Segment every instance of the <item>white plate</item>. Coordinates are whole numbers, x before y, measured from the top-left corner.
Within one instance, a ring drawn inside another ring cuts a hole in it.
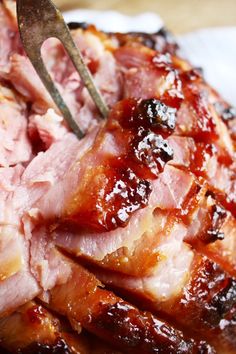
[[[205,29],[183,35],[177,38],[187,57],[195,66],[201,66],[204,70],[206,79],[233,105],[236,106],[236,27],[224,27],[218,28]],[[98,28],[107,31],[117,31],[121,32],[134,31],[140,31],[152,33],[155,32],[163,26],[163,22],[158,15],[151,13],[144,13],[137,16],[131,17],[112,11],[105,11],[105,12],[85,10],[75,10],[64,14],[67,22],[73,21],[82,22],[87,22],[95,24]]]

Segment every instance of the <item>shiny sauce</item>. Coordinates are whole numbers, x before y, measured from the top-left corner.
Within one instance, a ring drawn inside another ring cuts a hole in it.
[[[156,179],[163,170],[166,163],[173,158],[173,152],[166,139],[174,130],[176,109],[169,107],[155,99],[146,100],[126,99],[117,104],[112,110],[106,123],[99,133],[92,148],[83,158],[80,164],[84,170],[82,179],[78,189],[75,193],[73,199],[67,207],[65,215],[67,220],[94,231],[108,231],[127,224],[131,216],[134,212],[147,206],[151,192],[151,180]]]

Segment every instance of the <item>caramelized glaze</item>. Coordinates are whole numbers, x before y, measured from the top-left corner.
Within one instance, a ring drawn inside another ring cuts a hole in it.
[[[174,129],[176,110],[167,106],[156,99],[148,100],[127,99],[122,101],[115,106],[110,115],[106,124],[97,137],[93,147],[83,158],[81,162],[84,167],[83,178],[80,182],[80,189],[76,192],[73,201],[66,209],[66,218],[81,226],[98,231],[108,231],[126,225],[134,211],[138,210],[148,205],[151,188],[150,180],[157,178],[167,162],[173,158],[173,152],[166,139]],[[101,152],[108,136],[120,153],[112,154],[109,150]],[[101,156],[94,160],[95,155]]]

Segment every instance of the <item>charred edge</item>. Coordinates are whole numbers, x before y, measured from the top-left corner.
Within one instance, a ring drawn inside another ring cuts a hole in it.
[[[142,32],[129,32],[125,34],[121,33],[107,32],[102,32],[108,35],[117,37],[121,46],[126,43],[126,38],[130,37],[134,39],[143,45],[151,49],[158,51],[162,53],[168,53],[174,55],[178,53],[180,49],[178,44],[174,36],[170,31],[163,27],[158,32],[150,34]],[[86,30],[90,27],[90,24],[85,22],[68,22],[68,26],[70,30],[75,30],[79,29]]]
[[[192,340],[185,340],[181,332],[177,331],[166,323],[158,320],[150,313],[146,312],[140,313],[136,308],[122,301],[112,305],[101,305],[99,315],[93,318],[90,324],[93,328],[111,338],[120,348],[131,353],[135,353],[139,352],[144,354],[149,353],[166,353],[170,354],[179,353],[179,354],[186,353],[213,353],[205,342],[197,343]]]
[[[209,190],[207,190],[207,192],[205,194],[206,197],[210,197],[209,196],[213,198],[214,200],[216,198],[215,193],[213,191]]]
[[[228,121],[231,120],[236,119],[236,108],[232,107],[230,107],[226,109],[222,112],[222,118],[224,121]]]
[[[138,209],[143,208],[148,205],[148,201],[152,190],[150,182],[144,179],[138,178],[136,174],[132,170],[128,168],[127,170],[121,170],[118,181],[116,181],[112,190],[110,193],[107,193],[107,200],[112,200],[112,197],[118,193],[118,199],[121,201],[114,208],[111,206],[112,211],[108,214],[104,215],[105,219],[102,222],[105,229],[113,229],[122,226],[126,225],[133,211]],[[121,190],[124,193],[120,193]]]
[[[227,213],[224,208],[218,205],[213,205],[212,208],[212,226],[207,232],[207,238],[206,242],[209,243],[210,243],[214,242],[218,240],[223,240],[225,236],[223,232],[220,231],[220,229],[227,215]]]
[[[180,50],[179,46],[174,36],[166,27],[162,27],[154,36],[156,37],[156,44],[154,49],[160,51],[164,52],[168,52],[173,55],[178,54]],[[159,40],[162,39],[162,42]]]
[[[176,55],[179,51],[179,46],[176,41],[175,38],[170,31],[163,27],[158,32],[154,33],[136,32],[120,33],[108,32],[107,34],[115,37],[118,41],[120,46],[124,45],[132,39],[137,42],[153,50],[155,50],[163,54],[168,53],[172,55]]]
[[[90,25],[88,23],[84,22],[70,22],[67,24],[70,30],[74,30],[79,29],[87,30],[88,29]]]
[[[152,34],[151,34],[140,32],[129,32],[128,34],[131,36],[138,38],[142,44],[154,50],[156,50],[160,52],[168,52],[171,54],[176,54],[179,49],[179,47],[174,36],[167,28],[163,27],[157,32]]]
[[[147,100],[142,100],[139,105],[139,107],[138,107],[140,111],[142,116],[146,118],[149,122],[151,126],[156,127],[162,130],[172,131],[175,129],[176,115],[176,109],[172,108],[168,106],[156,99],[149,99]]]
[[[128,34],[132,37],[139,39],[140,43],[147,47],[151,49],[155,49],[156,45],[156,41],[155,34],[149,34],[141,32],[129,32]]]
[[[214,104],[216,111],[221,117],[223,121],[227,122],[232,120],[236,119],[236,108],[231,106],[225,107],[226,106],[219,102],[218,102]]]
[[[182,76],[183,80],[187,80],[186,79],[191,81],[195,81],[200,79],[203,80],[204,71],[203,70],[201,67],[196,67],[194,68],[189,70],[181,74],[181,78]]]
[[[128,99],[123,102],[123,106],[120,105],[120,111],[119,122],[123,128],[127,129],[138,130],[139,128],[148,129],[156,133],[162,132],[166,136],[172,134],[175,128],[176,120],[177,109],[169,106],[162,102],[154,98],[150,99],[143,100],[139,99]]]
[[[133,152],[134,156],[138,163],[140,163],[148,167],[154,175],[154,176],[158,176],[159,173],[163,171],[165,164],[169,161],[173,159],[174,153],[167,140],[163,139],[161,135],[157,135],[148,130],[140,129],[136,137],[132,141],[131,145]]]
[[[155,35],[158,35],[162,37],[166,40],[167,43],[172,44],[173,44],[177,45],[177,43],[174,36],[166,27],[162,27],[160,30],[155,33]]]
[[[230,278],[231,279],[227,279],[227,284],[222,291],[217,294],[213,297],[211,302],[209,304],[210,309],[214,312],[219,319],[222,319],[230,310],[236,306],[236,281]]]
[[[199,263],[196,264],[196,271],[191,282],[191,286],[188,290],[187,297],[183,303],[188,312],[190,308],[197,313],[198,318],[195,317],[194,322],[198,326],[202,327],[201,331],[208,331],[208,329],[219,329],[220,322],[223,320],[228,313],[236,307],[236,281],[230,277],[224,272],[221,269],[217,264],[210,261],[205,257]]]
[[[54,344],[48,344],[50,345],[38,343],[37,342],[33,343],[26,348],[23,349],[18,351],[19,354],[72,354],[72,352],[69,348],[64,340],[60,339],[58,339],[58,341]]]

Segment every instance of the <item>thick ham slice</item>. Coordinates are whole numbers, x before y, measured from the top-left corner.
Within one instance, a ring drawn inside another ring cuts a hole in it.
[[[16,192],[15,199],[19,199],[25,187],[35,193],[24,193],[23,202],[21,198],[21,206],[24,210],[26,204],[37,211],[39,216],[46,220],[55,220],[59,219],[80,225],[83,229],[91,231],[103,231],[115,229],[119,226],[125,226],[133,213],[147,205],[151,189],[149,179],[154,179],[163,170],[164,166],[172,157],[172,151],[169,147],[167,142],[162,136],[162,131],[168,129],[168,122],[164,122],[169,113],[167,105],[162,107],[167,110],[161,118],[162,111],[156,115],[160,121],[155,129],[155,124],[146,116],[150,101],[139,102],[130,100],[118,105],[111,114],[106,124],[102,124],[100,130],[94,129],[80,144],[69,134],[61,141],[54,145],[44,153],[40,153],[27,168],[22,178],[21,186]],[[139,115],[131,116],[136,109],[146,120],[148,131],[142,131]],[[123,122],[123,109],[130,109],[130,125],[126,127],[127,122]],[[190,188],[192,179],[180,172],[178,178],[185,178],[186,189]],[[175,199],[180,197],[175,189],[173,193],[169,198],[172,205],[176,203]],[[150,156],[145,158],[146,149],[150,146]],[[61,151],[65,145],[67,150],[62,158]],[[124,134],[127,140],[126,144],[121,145]],[[155,108],[160,106],[159,101],[152,103]],[[138,140],[135,136],[137,129],[140,133]],[[57,195],[57,205],[53,202]],[[169,172],[166,177],[170,179]],[[153,162],[155,157],[158,162]],[[56,169],[60,166],[60,172]],[[58,154],[57,160],[54,155]],[[123,193],[119,194],[120,189]]]
[[[139,240],[154,227],[155,231],[155,217],[160,218],[162,222],[161,214],[158,209],[165,211],[170,209],[175,211],[180,209],[191,190],[195,188],[193,179],[187,174],[173,167],[166,166],[164,171],[158,180],[153,183],[153,191],[150,197],[150,202],[149,206],[139,211],[131,218],[129,224],[124,228],[119,228],[109,233],[92,233],[80,232],[66,227],[57,229],[52,232],[52,236],[56,241],[57,245],[78,256],[83,256],[91,258],[93,260],[103,260],[105,257],[122,248],[132,251],[135,245],[135,242]],[[181,189],[176,190],[179,183],[181,183]],[[156,215],[154,216],[156,208],[157,210]],[[127,266],[124,264],[124,268]]]
[[[27,210],[28,215],[32,214],[32,218],[37,217],[37,212],[41,210],[35,210],[35,209],[39,200],[44,198],[48,192],[50,195],[50,190],[57,187],[60,181],[62,182],[65,174],[67,173],[73,163],[82,156],[90,148],[96,134],[96,129],[82,141],[80,143],[73,134],[69,133],[65,134],[62,140],[54,144],[45,152],[40,152],[31,162],[27,167],[22,175],[20,185],[16,190],[13,197],[14,201],[14,205],[18,211],[18,214],[21,218]],[[51,205],[55,205],[55,198],[60,197],[54,193],[51,200],[48,197],[47,208]],[[66,192],[66,181],[64,188],[60,190],[62,201]],[[60,202],[57,208],[61,208]],[[77,174],[75,174],[75,178],[77,178]],[[71,181],[67,183],[73,183]],[[55,213],[54,215],[59,215]]]
[[[169,297],[163,295],[160,290],[164,281],[158,282],[161,278],[158,272],[150,279],[146,277],[143,278],[133,277],[118,273],[110,273],[103,270],[95,270],[97,277],[112,288],[127,296],[140,304],[145,304],[144,308],[154,309],[160,313],[166,318],[171,319],[181,327],[194,336],[200,334],[218,349],[219,352],[234,353],[235,347],[235,328],[234,324],[235,308],[235,280],[231,278],[219,267],[214,263],[208,260],[204,256],[195,255],[189,274],[185,279],[185,283],[179,288],[179,291]],[[167,270],[166,265],[162,273]]]
[[[4,317],[12,312],[18,307],[22,305],[36,297],[40,292],[40,288],[38,283],[32,275],[29,266],[29,254],[27,254],[27,250],[23,249],[22,252],[24,256],[24,262],[21,267],[18,271],[6,279],[1,281],[0,288],[0,317]]]
[[[29,241],[25,239],[25,235],[20,230],[17,224],[17,216],[12,211],[13,204],[10,197],[14,191],[8,191],[6,198],[2,199],[1,214],[0,239],[0,317],[1,317],[15,310],[19,306],[34,298],[40,291],[40,288],[38,283],[32,275],[30,267],[30,255],[29,253],[30,245]],[[3,193],[0,194],[3,198]]]
[[[205,343],[198,343],[184,340],[181,333],[170,328],[166,323],[159,320],[147,312],[141,312],[136,308],[108,291],[101,289],[95,277],[80,266],[72,264],[72,272],[68,282],[57,286],[50,291],[49,300],[49,306],[60,313],[66,315],[71,319],[79,322],[87,329],[93,333],[109,342],[114,343],[119,347],[129,353],[135,353],[140,350],[144,353],[151,353],[159,349],[164,352],[173,353],[177,350],[180,353],[197,353],[204,349],[208,353],[212,353],[211,349],[207,347]],[[78,296],[81,300],[80,306],[76,305]]]

